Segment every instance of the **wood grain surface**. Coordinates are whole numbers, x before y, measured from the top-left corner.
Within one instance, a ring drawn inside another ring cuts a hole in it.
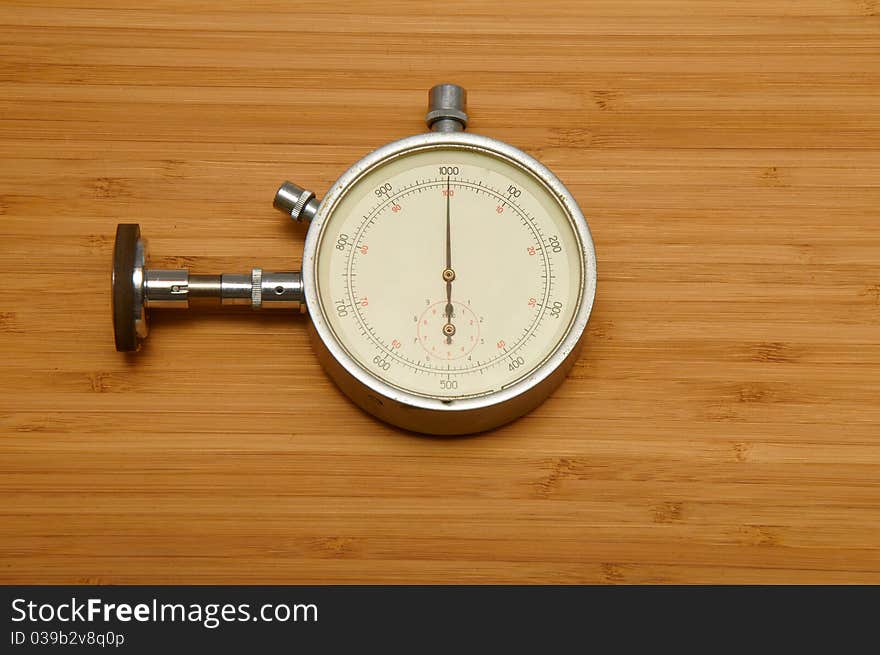
[[[880,2],[869,0],[568,1],[303,3],[164,1],[131,6],[70,0],[51,4],[6,0],[0,14],[0,583],[642,582],[880,582]],[[357,410],[329,383],[311,352],[303,318],[251,315],[156,316],[146,348],[134,358],[115,353],[110,319],[109,266],[116,222],[141,222],[155,265],[209,272],[297,268],[305,231],[270,208],[275,187],[285,177],[322,192],[351,163],[381,144],[422,130],[427,87],[451,80],[468,87],[473,130],[510,142],[545,161],[572,190],[590,221],[599,259],[599,285],[588,345],[568,381],[538,410],[505,428],[473,438],[431,440],[388,427]]]

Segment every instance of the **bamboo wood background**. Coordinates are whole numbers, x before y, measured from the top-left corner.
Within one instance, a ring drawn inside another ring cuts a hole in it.
[[[163,1],[127,8],[70,0],[52,4],[4,1],[0,18],[0,582],[202,583],[443,582],[880,582],[880,3],[873,0],[564,1],[299,3]],[[114,352],[109,307],[109,268],[115,223],[140,221],[156,265],[210,272],[297,267],[304,233],[270,208],[275,187],[285,177],[321,192],[353,161],[385,142],[422,130],[426,89],[444,80],[468,87],[473,130],[511,142],[544,160],[574,192],[590,221],[599,257],[599,290],[587,348],[568,381],[543,407],[508,427],[472,439],[426,439],[384,426],[354,408],[325,378],[310,350],[303,317],[158,315],[144,351],[131,359]]]

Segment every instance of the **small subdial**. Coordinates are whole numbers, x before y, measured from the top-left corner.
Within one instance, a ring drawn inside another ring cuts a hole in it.
[[[453,301],[453,316],[449,321],[445,310],[447,303],[443,300],[429,305],[418,319],[417,330],[418,341],[430,357],[445,360],[455,360],[466,356],[478,345],[480,337],[479,319],[469,306],[461,302]]]

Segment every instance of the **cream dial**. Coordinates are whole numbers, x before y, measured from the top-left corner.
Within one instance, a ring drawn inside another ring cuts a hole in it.
[[[392,386],[417,395],[448,400],[486,395],[505,388],[527,376],[553,354],[570,328],[582,295],[582,245],[565,208],[539,179],[514,162],[480,147],[444,145],[415,149],[379,162],[346,189],[323,225],[317,252],[317,291],[324,318],[340,346],[364,370]]]

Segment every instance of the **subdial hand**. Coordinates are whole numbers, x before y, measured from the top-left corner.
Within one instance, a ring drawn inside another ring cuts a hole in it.
[[[456,331],[452,321],[454,310],[452,302],[452,283],[455,278],[455,273],[452,267],[451,248],[451,220],[450,201],[451,197],[450,182],[450,176],[447,176],[446,195],[446,266],[442,273],[442,278],[446,284],[446,304],[445,309],[446,323],[442,329],[445,336],[447,344],[452,344],[452,338]]]

